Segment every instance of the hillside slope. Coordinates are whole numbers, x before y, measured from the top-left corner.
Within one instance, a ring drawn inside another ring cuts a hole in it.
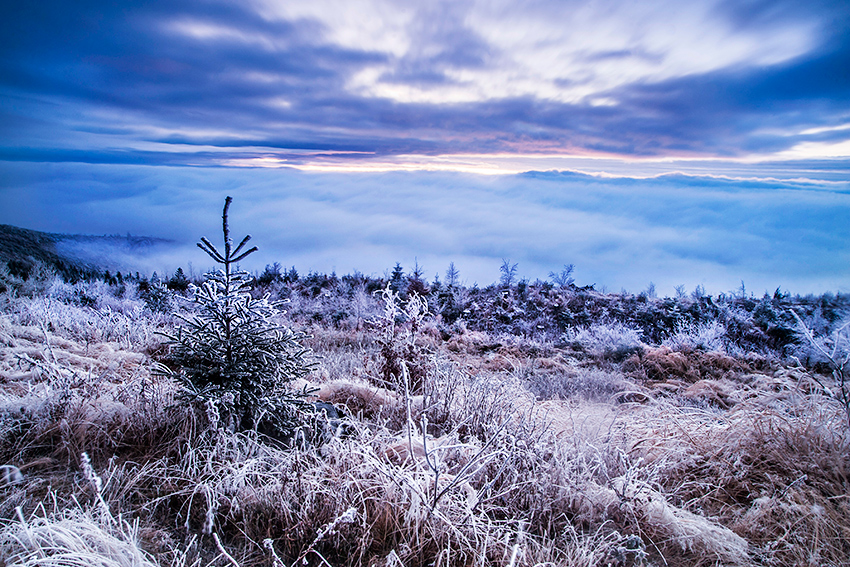
[[[0,263],[6,263],[12,275],[26,278],[38,263],[53,269],[66,280],[75,281],[86,276],[100,274],[106,269],[114,269],[115,259],[126,255],[143,253],[155,247],[170,243],[169,240],[149,237],[110,235],[105,236],[75,235],[42,232],[8,225],[0,225]]]

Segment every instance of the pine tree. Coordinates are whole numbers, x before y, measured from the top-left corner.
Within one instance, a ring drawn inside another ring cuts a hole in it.
[[[517,269],[518,265],[517,263],[511,264],[508,259],[503,259],[500,269],[501,272],[500,281],[503,287],[510,289],[510,288],[516,280]]]
[[[564,265],[564,269],[557,273],[550,270],[549,277],[553,282],[555,284],[562,288],[568,288],[573,285],[575,281],[572,275],[574,271],[574,265],[572,264]]]
[[[181,267],[178,267],[173,276],[168,280],[167,287],[169,289],[180,293],[184,293],[188,290],[190,283]]]
[[[454,262],[450,262],[450,263],[446,271],[446,285],[451,288],[456,287],[460,285],[460,275],[459,271],[455,266]]]
[[[404,284],[404,272],[402,267],[400,263],[396,263],[395,267],[394,267],[390,277],[390,286],[393,291],[402,295],[403,296],[406,291]]]
[[[293,426],[296,420],[298,397],[289,385],[292,380],[305,376],[313,367],[310,361],[310,351],[300,344],[306,335],[294,333],[290,328],[273,323],[271,319],[282,312],[278,304],[269,302],[268,294],[257,300],[251,294],[252,275],[236,268],[237,263],[256,251],[256,246],[241,252],[251,237],[247,235],[234,250],[229,231],[228,210],[233,198],[226,197],[223,214],[224,252],[220,251],[203,236],[197,245],[224,268],[205,274],[205,281],[194,293],[194,314],[178,315],[184,323],[170,339],[170,360],[178,366],[177,374],[184,382],[191,398],[204,403],[214,403],[221,414],[241,430],[254,429],[261,423],[270,424],[279,432]]]

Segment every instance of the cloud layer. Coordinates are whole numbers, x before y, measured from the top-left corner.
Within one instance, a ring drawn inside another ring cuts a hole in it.
[[[157,1],[122,3],[86,1],[72,3],[49,1],[9,5],[0,27],[1,158],[10,159],[168,164],[277,163],[300,165],[324,160],[363,161],[377,156],[554,152],[630,156],[728,156],[771,155],[796,148],[810,158],[831,150],[850,156],[850,104],[850,10],[845,2],[678,2],[663,0],[640,2],[538,0],[530,2],[360,0]]]
[[[202,234],[218,242],[221,207],[227,194],[234,196],[231,218],[234,234],[251,233],[261,250],[247,267],[256,270],[274,261],[306,271],[382,274],[397,262],[409,269],[417,261],[431,279],[454,261],[467,283],[489,284],[497,280],[502,258],[518,263],[521,277],[544,279],[567,263],[575,264],[578,284],[637,292],[653,281],[661,292],[671,294],[675,285],[702,286],[715,293],[739,288],[741,280],[758,293],[781,287],[795,292],[850,291],[850,233],[850,183],[825,180],[747,180],[678,174],[645,179],[603,178],[574,173],[542,172],[507,176],[414,172],[322,174],[285,170],[214,168],[167,168],[144,166],[20,163],[8,165],[13,178],[0,189],[0,222],[43,230],[105,234],[146,234],[175,239],[183,248],[151,264],[149,269],[172,270],[191,261],[197,271],[209,267],[210,261],[193,245]]]

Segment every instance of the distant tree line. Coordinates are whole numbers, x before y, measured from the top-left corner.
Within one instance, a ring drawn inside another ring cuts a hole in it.
[[[355,297],[370,298],[388,286],[404,302],[414,295],[424,298],[444,335],[450,335],[460,328],[555,340],[568,330],[602,321],[621,323],[640,330],[644,341],[658,344],[685,327],[719,321],[726,329],[725,340],[740,350],[783,354],[799,340],[793,310],[812,324],[816,333],[825,331],[850,314],[850,298],[845,294],[793,295],[780,289],[760,297],[747,292],[743,284],[738,290],[711,296],[699,285],[689,294],[679,285],[673,297],[656,297],[653,285],[639,293],[603,293],[592,286],[577,286],[573,277],[574,267],[566,264],[560,272],[552,272],[546,281],[517,278],[517,264],[502,260],[500,281],[484,287],[462,284],[460,270],[451,262],[442,280],[438,274],[429,282],[418,262],[407,272],[399,262],[381,276],[367,275],[357,271],[342,276],[311,271],[302,276],[294,266],[287,268],[276,262],[251,276],[252,293],[258,298],[267,295],[272,301],[293,300],[292,315],[315,323],[354,327],[362,325],[363,308],[355,305]],[[189,277],[181,267],[165,276],[103,271],[72,271],[61,273],[35,265],[23,273],[19,264],[9,263],[0,272],[0,293],[31,276],[51,273],[68,282],[103,282],[113,288],[116,295],[134,291],[152,310],[165,312],[174,308],[174,296],[190,294],[191,285],[200,285],[202,279]]]

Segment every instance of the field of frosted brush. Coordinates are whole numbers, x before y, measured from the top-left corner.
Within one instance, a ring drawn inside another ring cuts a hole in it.
[[[522,282],[486,288],[420,286],[408,275],[401,286],[360,276],[258,277],[233,269],[244,243],[207,250],[223,268],[185,286],[168,286],[166,281],[94,281],[71,284],[48,276],[9,283],[0,304],[0,565],[195,566],[554,566],[847,565],[850,554],[850,473],[847,300],[833,296],[814,298],[683,295],[674,299],[602,293],[573,286]]]

